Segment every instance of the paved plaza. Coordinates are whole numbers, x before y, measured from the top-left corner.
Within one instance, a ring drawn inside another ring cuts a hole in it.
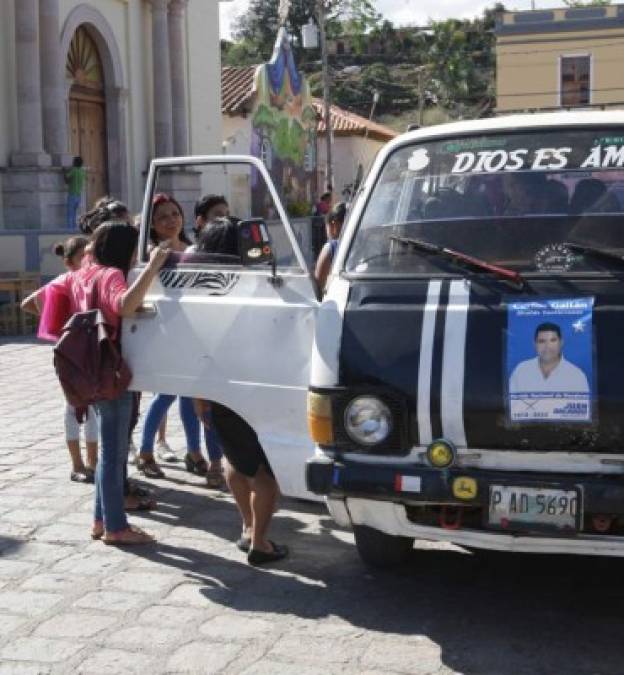
[[[291,546],[292,557],[269,569],[251,568],[233,544],[239,533],[239,520],[230,495],[204,488],[201,479],[186,473],[181,464],[167,466],[167,479],[153,482],[159,503],[157,510],[131,520],[159,537],[155,546],[121,550],[89,540],[93,487],[71,483],[62,425],[62,396],[51,366],[51,348],[31,341],[4,339],[0,349],[0,674],[63,673],[224,673],[309,675],[407,673],[418,675],[459,673],[512,674],[624,673],[624,577],[622,561],[474,553],[425,544],[418,545],[408,566],[390,573],[370,572],[359,561],[350,532],[337,528],[320,505],[285,499],[275,519],[274,538]],[[170,415],[170,442],[181,452],[184,446],[176,413]]]

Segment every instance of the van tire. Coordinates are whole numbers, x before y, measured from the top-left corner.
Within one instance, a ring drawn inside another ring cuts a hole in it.
[[[400,565],[406,561],[414,545],[414,538],[390,535],[373,528],[361,525],[353,525],[355,540],[359,555],[365,564],[377,568],[387,568]]]

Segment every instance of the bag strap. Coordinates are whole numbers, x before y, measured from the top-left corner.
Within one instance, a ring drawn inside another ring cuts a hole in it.
[[[98,309],[99,299],[99,282],[107,269],[103,269],[96,275],[93,284],[93,291],[90,305],[89,309]]]

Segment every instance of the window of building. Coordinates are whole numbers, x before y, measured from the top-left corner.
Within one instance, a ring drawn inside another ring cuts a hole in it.
[[[560,79],[561,104],[563,107],[574,106],[582,106],[591,104],[591,57],[588,55],[578,55],[574,56],[561,56]]]

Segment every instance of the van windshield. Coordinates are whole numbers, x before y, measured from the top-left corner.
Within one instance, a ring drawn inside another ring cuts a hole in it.
[[[400,147],[388,157],[368,200],[347,258],[346,271],[360,274],[458,274],[443,257],[418,254],[397,242],[397,238],[410,237],[452,249],[524,273],[566,273],[622,270],[621,260],[583,254],[581,246],[572,247],[565,244],[578,244],[602,249],[619,256],[624,254],[624,129],[580,129],[576,128],[486,135],[419,142]]]

